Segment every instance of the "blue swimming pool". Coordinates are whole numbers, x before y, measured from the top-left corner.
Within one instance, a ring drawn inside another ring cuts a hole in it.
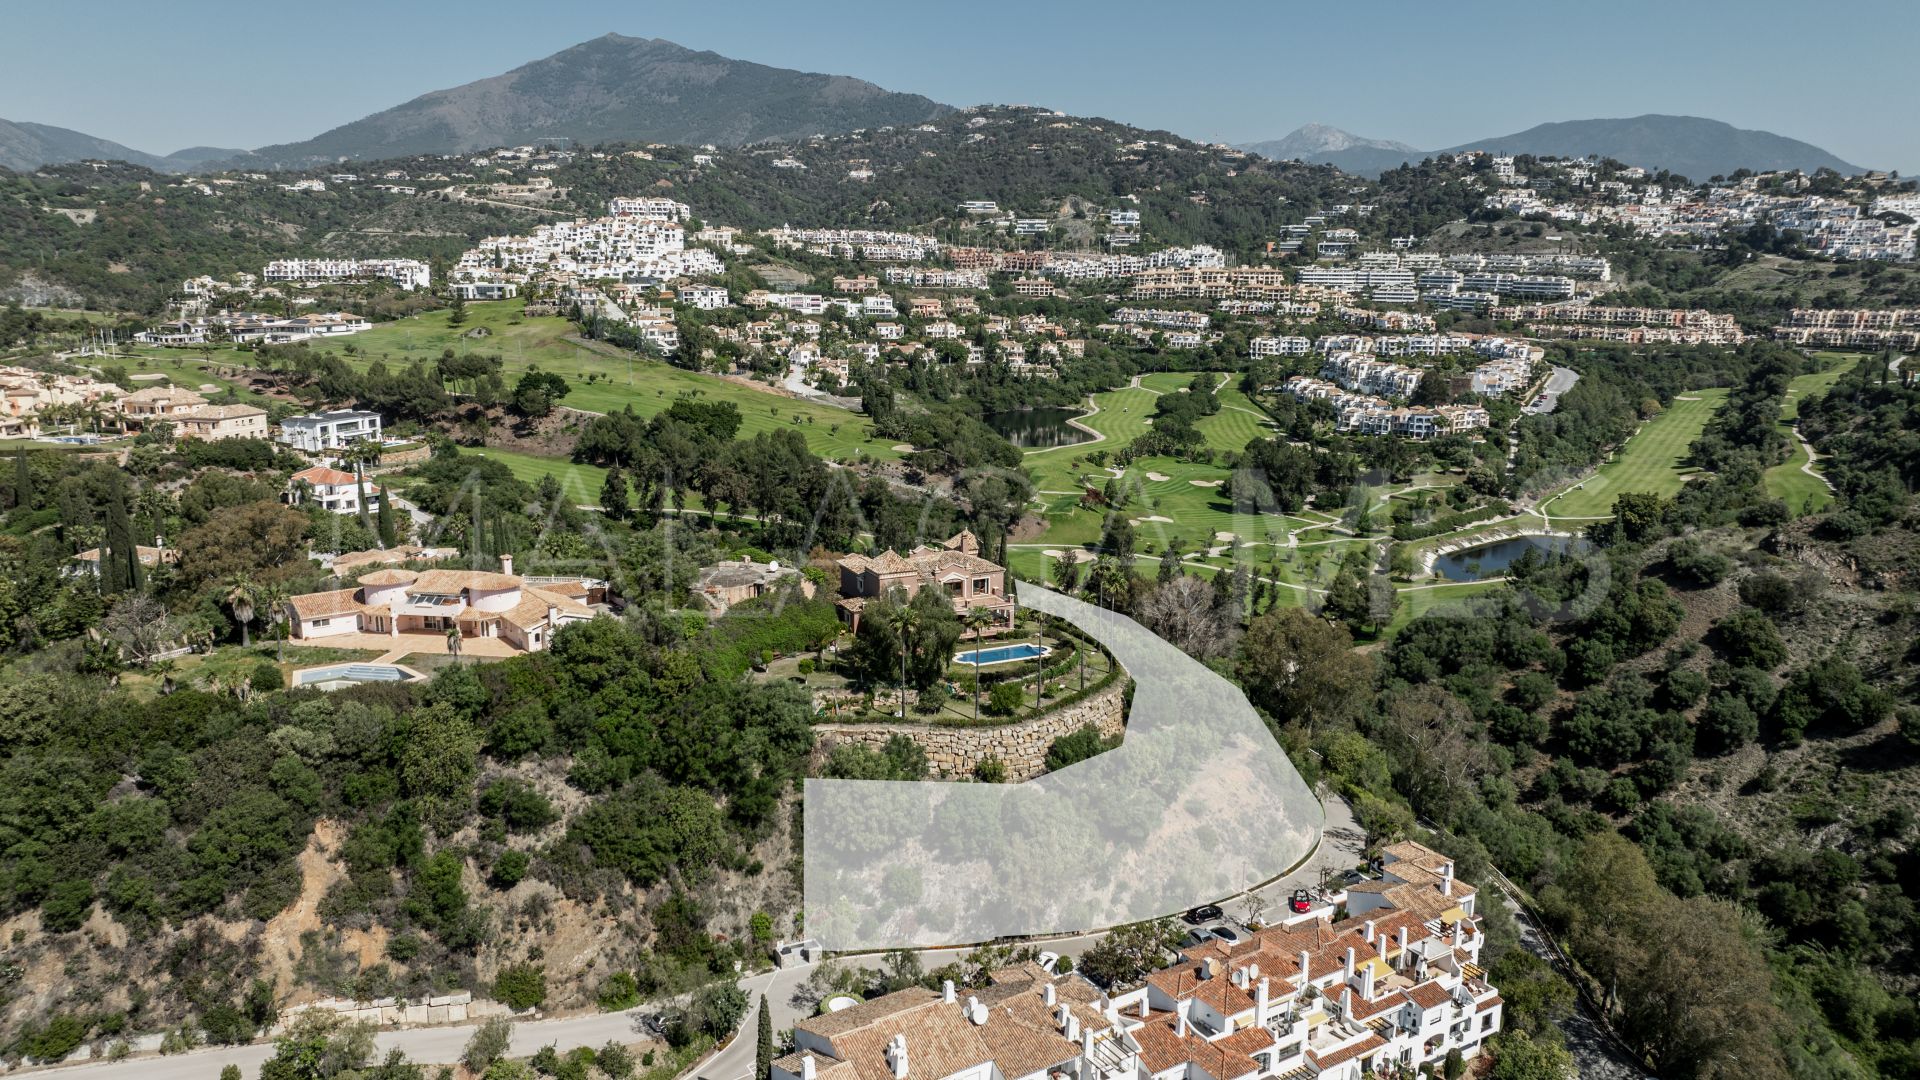
[[[345,664],[297,670],[293,674],[293,686],[330,691],[357,684],[371,682],[407,682],[420,680],[425,677],[411,668],[398,665],[374,664]]]
[[[954,659],[954,663],[978,667],[1038,658],[1050,653],[1050,648],[1029,643],[1020,643],[981,650],[977,649],[957,654]]]

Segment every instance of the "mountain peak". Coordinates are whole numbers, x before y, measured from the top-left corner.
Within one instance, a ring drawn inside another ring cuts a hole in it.
[[[949,107],[918,95],[891,92],[855,78],[777,68],[686,48],[671,41],[608,33],[498,75],[422,96],[302,142],[262,148],[249,163],[296,166],[340,160],[467,152],[494,146],[564,139],[579,143],[635,141],[733,145],[885,125],[920,123],[951,111]]]
[[[1863,170],[1814,145],[1767,131],[1739,128],[1723,121],[1691,116],[1652,113],[1628,118],[1605,118],[1544,123],[1514,134],[1460,144],[1441,152],[1481,150],[1493,153],[1564,157],[1601,156],[1649,169],[1666,169],[1696,181],[1746,168],[1758,171],[1798,169],[1808,174],[1825,167],[1850,176]]]

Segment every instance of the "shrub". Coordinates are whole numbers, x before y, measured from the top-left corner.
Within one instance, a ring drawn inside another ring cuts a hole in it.
[[[537,1007],[545,1002],[547,994],[546,978],[543,966],[520,962],[502,969],[495,980],[493,996],[516,1011]]]
[[[501,818],[513,831],[526,831],[543,827],[555,820],[557,815],[547,797],[529,784],[517,779],[503,778],[492,782],[483,791],[479,800],[479,809],[484,816]]]
[[[484,1022],[475,1032],[465,1046],[461,1060],[471,1072],[484,1073],[488,1067],[504,1055],[511,1041],[513,1023],[505,1018],[495,1017]]]
[[[597,996],[597,1003],[601,1009],[612,1012],[623,1011],[637,1005],[641,998],[637,981],[631,973],[622,971],[613,974],[604,982]]]
[[[1024,692],[1021,684],[1014,682],[1002,682],[993,686],[987,697],[986,711],[995,716],[1012,716],[1020,709],[1024,701]]]
[[[977,763],[973,771],[974,778],[983,783],[997,784],[1006,782],[1008,773],[1005,764],[997,755],[990,754]]]
[[[1094,725],[1088,724],[1067,735],[1055,739],[1049,747],[1045,760],[1048,771],[1055,771],[1092,757],[1107,749]]]
[[[530,857],[526,852],[517,850],[506,850],[496,860],[492,869],[491,880],[496,887],[502,889],[510,889],[524,879],[530,863]]]

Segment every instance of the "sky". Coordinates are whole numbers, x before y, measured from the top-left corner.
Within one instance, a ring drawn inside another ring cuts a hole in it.
[[[317,5],[203,0],[64,0],[60,4],[9,5],[0,53],[0,117],[65,126],[159,155],[193,145],[245,148],[300,140],[431,91],[494,75],[607,32],[658,38],[770,65],[846,74],[955,105],[1022,102],[1230,143],[1279,137],[1309,121],[1431,149],[1518,131],[1542,122],[1660,112],[1703,116],[1806,140],[1860,166],[1920,171],[1920,127],[1897,102],[1914,100],[1913,57],[1920,52],[1920,5],[1910,0],[1833,0],[1814,9],[1780,0],[1599,0],[1309,3],[1286,0],[1181,4],[1135,0],[924,3],[599,0],[330,1]]]

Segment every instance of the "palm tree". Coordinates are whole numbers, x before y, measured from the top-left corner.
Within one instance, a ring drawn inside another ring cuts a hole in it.
[[[986,628],[997,623],[999,618],[991,612],[981,608],[974,608],[969,610],[963,621],[965,628],[974,632],[975,660],[973,675],[973,718],[977,723],[979,714],[980,680],[979,648],[981,639]]]
[[[153,661],[151,669],[159,680],[159,691],[163,697],[170,695],[174,689],[174,683],[173,674],[177,668],[177,662],[170,658]]]
[[[224,599],[243,632],[243,647],[250,647],[250,624],[254,617],[258,588],[252,580],[242,575],[235,575],[227,581]]]
[[[885,625],[898,636],[901,661],[901,676],[899,686],[899,715],[904,719],[905,711],[905,685],[907,677],[907,665],[911,636],[919,628],[920,616],[908,603],[902,603],[888,610],[884,617]]]
[[[291,595],[290,591],[284,583],[273,582],[260,589],[260,602],[266,609],[270,631],[276,640],[278,662],[285,663],[285,646],[287,635],[287,615],[285,606]]]
[[[446,632],[446,639],[449,654],[457,661],[461,654],[462,634],[457,624],[449,626]]]

